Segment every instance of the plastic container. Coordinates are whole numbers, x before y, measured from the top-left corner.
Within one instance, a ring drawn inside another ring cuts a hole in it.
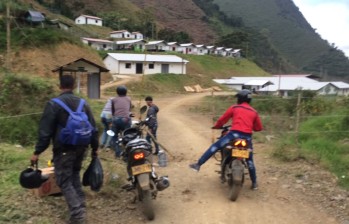
[[[162,150],[160,150],[158,154],[158,163],[160,167],[166,167],[167,165],[167,157],[166,153]]]

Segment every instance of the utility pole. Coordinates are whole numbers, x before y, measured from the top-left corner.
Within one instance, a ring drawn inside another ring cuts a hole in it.
[[[7,70],[11,70],[11,45],[10,41],[11,35],[11,30],[10,28],[11,24],[10,9],[10,5],[9,0],[6,4],[6,20],[7,44],[6,62],[5,66]]]

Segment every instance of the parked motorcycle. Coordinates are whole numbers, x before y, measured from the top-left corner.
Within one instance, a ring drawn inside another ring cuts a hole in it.
[[[153,164],[152,146],[144,138],[143,132],[147,121],[140,121],[132,126],[131,128],[124,130],[118,141],[118,143],[124,151],[122,155],[127,165],[128,180],[131,183],[123,186],[124,189],[130,191],[135,189],[137,199],[142,202],[145,216],[150,220],[153,220],[155,216],[153,205],[153,199],[156,199],[158,191],[161,191],[169,187],[170,183],[167,176],[158,177],[155,171]],[[140,113],[144,113],[147,108],[142,107]]]
[[[221,170],[220,170],[222,182],[227,182],[230,188],[228,197],[232,201],[236,201],[238,197],[244,182],[244,172],[246,167],[247,169],[247,164],[246,159],[248,159],[250,151],[248,143],[246,139],[239,138],[232,141],[223,148],[220,153],[221,159]],[[220,138],[227,134],[231,126],[223,126]]]

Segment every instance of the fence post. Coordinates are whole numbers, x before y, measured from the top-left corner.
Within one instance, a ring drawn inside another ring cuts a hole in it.
[[[298,94],[298,96],[296,110],[296,117],[295,132],[296,142],[298,146],[299,143],[299,125],[300,121],[301,107],[301,95],[302,95],[300,91]]]

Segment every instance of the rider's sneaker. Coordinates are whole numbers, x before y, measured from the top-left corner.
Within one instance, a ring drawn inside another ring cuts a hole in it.
[[[189,167],[194,170],[198,172],[199,172],[200,168],[200,165],[197,163],[192,163],[194,164],[190,164]]]
[[[253,190],[257,190],[258,188],[258,184],[255,182],[256,183],[252,183],[251,188]]]

